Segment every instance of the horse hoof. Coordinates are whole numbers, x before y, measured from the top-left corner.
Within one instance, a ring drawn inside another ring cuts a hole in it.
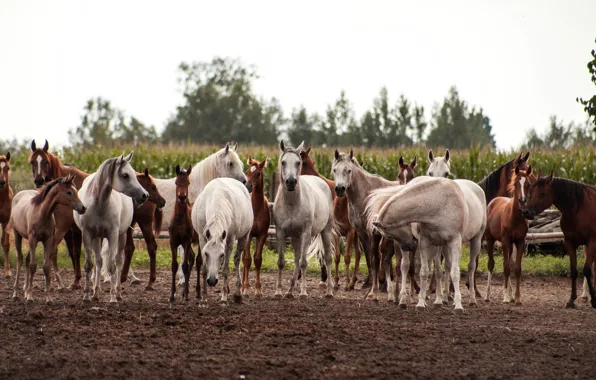
[[[140,285],[141,283],[142,282],[138,279],[134,279],[131,281],[131,285]]]
[[[343,290],[345,291],[349,291],[354,289],[351,289],[349,285],[345,285],[347,286],[344,286]]]
[[[416,311],[423,311],[427,308],[423,305],[416,305]]]
[[[83,298],[83,302],[86,303],[90,303],[91,301],[91,300],[88,296],[84,296]]]
[[[477,302],[475,301],[470,301],[469,304],[470,307],[477,307],[479,306]]]
[[[274,298],[281,299],[283,295],[280,293],[275,293],[274,296]]]
[[[463,308],[455,308],[453,312],[455,314],[463,314],[464,310]]]
[[[402,309],[407,309],[407,304],[405,303],[399,303],[398,307]]]
[[[591,302],[592,307],[595,308],[596,308],[596,300],[594,299],[592,299]]]
[[[31,304],[29,303],[33,303],[33,299],[31,298],[27,298],[26,301],[26,303]]]
[[[332,294],[327,294],[326,293],[325,298],[329,299],[333,299],[334,297],[334,295]],[[305,296],[304,298],[306,298]]]
[[[433,303],[434,308],[441,308],[443,305],[443,303],[441,302],[439,303]]]
[[[292,293],[288,292],[284,295],[284,298],[291,299],[295,298],[294,297],[294,295]]]
[[[239,304],[243,302],[243,296],[241,295],[234,295],[233,298],[234,302]]]
[[[490,303],[490,300],[487,296],[485,299],[484,297],[484,302],[489,303]]]
[[[573,301],[569,301],[566,305],[566,308],[575,308],[575,305]]]
[[[254,296],[256,297],[254,298],[262,298],[263,296],[262,292],[259,290],[260,291],[256,291]]]
[[[15,301],[19,301],[19,297],[17,295],[13,295],[12,300]]]
[[[244,292],[246,293],[242,293],[242,297],[248,299],[250,298],[250,294],[249,296],[248,292]]]
[[[53,300],[51,299],[49,299],[45,301],[46,305],[53,305]]]
[[[300,294],[299,297],[300,300],[306,300],[308,297],[308,295],[306,294]]]
[[[516,301],[515,304],[515,306],[522,306],[522,302],[520,301]]]
[[[74,282],[70,284],[68,288],[70,290],[80,290],[81,288],[81,287],[78,283],[74,283]]]
[[[8,278],[12,278],[12,273],[9,272],[5,274],[5,277]]]
[[[325,282],[321,281],[320,281],[318,285],[319,288],[321,289],[325,289],[327,288],[327,284]]]

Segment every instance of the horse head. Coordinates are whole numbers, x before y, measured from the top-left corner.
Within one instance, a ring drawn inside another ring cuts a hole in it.
[[[223,149],[222,149],[215,155],[216,159],[212,164],[215,166],[216,177],[220,178],[222,177],[233,178],[245,184],[247,180],[243,168],[243,164],[237,153],[238,144],[231,146],[227,143]]]
[[[304,142],[301,143],[297,148],[285,147],[283,140],[281,140],[280,145],[281,155],[278,164],[278,169],[281,177],[280,179],[281,184],[289,191],[295,191],[298,184],[298,179],[301,171],[302,161],[300,155],[303,150]]]
[[[335,190],[337,196],[342,197],[345,195],[345,191],[350,187],[352,176],[352,170],[354,165],[357,165],[357,162],[354,156],[353,150],[351,148],[349,154],[341,153],[336,149],[335,151],[333,164],[332,167],[332,171],[334,179],[336,185]]]
[[[429,150],[428,157],[429,162],[429,166],[427,171],[427,175],[431,177],[440,177],[447,178],[451,175],[450,168],[450,153],[448,149],[447,149],[444,157],[434,157],[432,150]]]
[[[522,209],[526,206],[528,199],[528,193],[530,185],[532,178],[532,167],[529,165],[527,170],[522,170],[517,166],[514,171],[514,175],[511,181],[512,190],[514,200],[517,200],[519,208]]]
[[[176,196],[178,200],[183,203],[188,203],[188,191],[190,184],[189,177],[192,171],[192,166],[189,165],[189,167],[187,170],[181,169],[178,164],[175,169],[176,175],[175,183],[176,187]]]
[[[52,165],[51,156],[48,151],[49,147],[48,141],[46,139],[43,148],[38,148],[36,145],[35,140],[32,140],[30,148],[31,148],[32,153],[29,158],[29,161],[31,165],[34,178],[34,183],[37,188],[40,188],[44,183],[52,180]]]
[[[2,190],[6,187],[8,186],[8,179],[10,167],[9,160],[10,162],[10,154],[11,153],[7,152],[6,156],[0,156],[0,190]]]
[[[205,263],[207,270],[207,284],[212,287],[216,285],[218,281],[218,274],[225,257],[225,250],[227,234],[226,230],[222,228],[216,223],[206,226],[203,235],[206,242],[202,249],[205,255]]]
[[[163,208],[166,202],[159,192],[156,185],[153,177],[149,175],[148,168],[145,168],[143,172],[136,174],[138,180],[141,185],[148,193],[148,197],[147,201],[153,203],[159,208]]]
[[[399,165],[397,179],[400,185],[405,185],[415,178],[414,169],[417,164],[417,156],[412,160],[410,164],[405,163],[403,157],[400,156],[399,161]]]
[[[554,195],[551,187],[553,180],[553,171],[548,176],[542,177],[540,169],[537,174],[537,178],[534,182],[530,183],[527,193],[525,205],[522,208],[522,215],[527,219],[534,219],[534,217],[553,205],[554,199]]]
[[[249,168],[246,173],[247,179],[246,187],[250,194],[254,189],[258,189],[262,190],[263,184],[264,173],[264,169],[267,165],[267,157],[261,162],[254,160],[249,156],[247,162]]]
[[[113,190],[120,192],[134,199],[137,204],[143,204],[148,198],[148,192],[142,187],[137,179],[136,173],[130,164],[134,151],[132,151],[127,156],[121,155],[120,157],[116,158],[112,165],[109,165],[111,169],[111,173],[106,173],[111,175],[111,186]]]

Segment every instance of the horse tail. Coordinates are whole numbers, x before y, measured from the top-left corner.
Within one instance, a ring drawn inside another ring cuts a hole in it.
[[[153,228],[153,232],[155,237],[158,238],[161,232],[161,229],[163,221],[163,209],[156,207],[154,213]]]
[[[321,234],[318,234],[312,241],[309,245],[307,251],[307,261],[311,259],[315,254],[322,268],[326,266],[324,254],[324,246]],[[339,242],[339,238],[341,237],[341,226],[338,221],[334,219],[332,230],[331,251],[334,252],[336,242]]]

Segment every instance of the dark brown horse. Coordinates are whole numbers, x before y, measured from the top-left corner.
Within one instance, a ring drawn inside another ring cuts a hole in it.
[[[334,216],[336,221],[340,228],[341,235],[346,237],[347,245],[344,255],[344,261],[346,268],[346,281],[345,290],[353,290],[358,279],[357,275],[360,262],[361,253],[359,240],[355,229],[350,226],[348,215],[348,201],[346,197],[337,197],[335,191],[335,182],[328,179],[317,171],[314,160],[310,157],[311,146],[301,152],[302,165],[301,175],[312,175],[317,176],[325,181],[330,188],[334,201]],[[336,289],[339,285],[339,271],[340,251],[339,242],[335,241],[335,274],[334,278]],[[350,271],[351,253],[352,247],[354,247],[355,257],[355,268],[352,276],[350,279]],[[325,283],[326,277],[326,271],[322,276],[321,280]],[[321,265],[322,271],[325,271],[325,266]]]
[[[10,220],[11,212],[11,207],[13,195],[13,191],[9,184],[10,158],[10,153],[7,153],[6,156],[0,156],[0,225],[2,229],[1,234],[1,238],[0,240],[4,254],[4,269],[6,277],[11,277],[11,274],[8,253],[9,255],[10,244],[8,230],[8,224]]]
[[[168,228],[170,239],[170,246],[172,254],[172,281],[169,301],[172,306],[175,299],[176,285],[176,275],[178,270],[177,253],[178,247],[182,246],[184,250],[182,266],[185,280],[183,291],[183,298],[188,301],[189,292],[190,274],[195,258],[192,248],[193,241],[198,241],[198,237],[193,227],[191,219],[191,213],[192,207],[189,201],[188,190],[190,183],[189,177],[192,171],[192,165],[186,170],[182,169],[177,164],[175,181],[176,189],[176,199],[174,211]],[[196,293],[196,297],[200,299],[200,277],[199,275],[202,263],[201,252],[196,257],[197,278]]]
[[[126,282],[131,262],[135,248],[133,237],[133,227],[137,223],[145,240],[150,261],[150,274],[148,283],[145,290],[153,290],[153,284],[156,280],[156,255],[157,247],[156,236],[159,236],[161,229],[163,214],[162,208],[165,206],[165,200],[160,194],[155,184],[153,177],[149,175],[149,171],[146,167],[142,173],[137,173],[137,179],[143,188],[148,192],[149,196],[146,202],[142,205],[135,208],[131,225],[127,232],[127,240],[125,248],[125,253],[124,262],[121,275],[121,283]]]
[[[522,268],[521,263],[526,244],[526,236],[528,229],[528,222],[522,214],[522,207],[526,204],[532,170],[531,165],[527,171],[521,171],[518,166],[512,179],[512,187],[513,199],[506,197],[495,197],[487,207],[487,223],[484,238],[487,242],[487,248],[489,261],[488,266],[489,271],[485,301],[490,302],[491,279],[494,268],[494,246],[496,241],[501,242],[504,261],[504,292],[503,303],[512,302],[512,287],[510,282],[511,262],[514,245],[517,250],[514,269],[516,278],[516,291],[514,300],[517,305],[521,305],[520,285]]]
[[[62,164],[60,158],[50,153],[47,140],[42,148],[37,148],[34,139],[31,143],[31,149],[32,153],[29,157],[29,161],[31,165],[35,184],[38,189],[45,183],[59,177],[74,176],[73,183],[76,189],[80,189],[84,180],[89,174],[82,171],[74,167]],[[80,265],[80,260],[82,241],[82,234],[74,222],[72,208],[66,207],[62,205],[58,205],[54,212],[56,226],[53,242],[57,250],[58,245],[64,238],[72,263],[75,274],[75,278],[69,287],[71,289],[80,289],[81,270]],[[53,260],[57,260],[57,252],[52,254]],[[62,287],[61,280],[57,286]]]
[[[260,277],[260,273],[262,261],[262,253],[267,237],[270,224],[270,215],[267,198],[264,194],[264,174],[263,170],[267,164],[267,159],[261,162],[254,160],[249,156],[247,161],[248,169],[246,172],[247,180],[247,187],[250,193],[254,219],[249,238],[249,242],[242,254],[243,267],[242,280],[242,295],[248,298],[249,280],[249,273],[251,265],[250,241],[254,236],[255,240],[255,250],[254,259],[256,272],[255,289],[255,296],[261,297],[262,293]]]
[[[596,296],[593,284],[591,280],[592,272],[592,266],[596,252],[596,224],[593,218],[596,213],[596,188],[582,183],[563,178],[553,177],[552,171],[547,177],[542,177],[539,171],[537,180],[531,184],[528,193],[528,202],[522,210],[523,215],[528,219],[532,219],[537,215],[553,205],[561,212],[560,226],[564,236],[564,244],[570,259],[570,266],[572,285],[571,296],[567,304],[568,309],[575,306],[574,302],[577,297],[576,281],[577,277],[577,248],[585,244],[585,262],[583,270],[590,293],[592,306],[596,309]]]

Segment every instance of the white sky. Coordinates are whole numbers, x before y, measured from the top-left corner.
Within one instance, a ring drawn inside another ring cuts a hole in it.
[[[370,107],[381,86],[386,85],[393,103],[402,92],[410,99],[424,105],[429,118],[432,104],[443,99],[451,85],[456,85],[462,97],[470,103],[482,106],[493,123],[499,149],[519,146],[528,128],[546,129],[549,115],[555,114],[567,121],[585,121],[585,114],[575,98],[595,94],[586,67],[596,36],[596,1],[391,1],[188,1],[12,1],[0,0],[0,138],[20,137],[48,138],[53,146],[68,143],[67,131],[78,124],[86,99],[100,95],[111,100],[115,106],[162,130],[166,120],[182,100],[175,80],[180,61],[209,60],[215,55],[235,57],[256,65],[261,78],[255,85],[256,92],[267,97],[277,96],[288,116],[292,108],[304,104],[308,110],[321,112],[345,90],[359,117]]]

